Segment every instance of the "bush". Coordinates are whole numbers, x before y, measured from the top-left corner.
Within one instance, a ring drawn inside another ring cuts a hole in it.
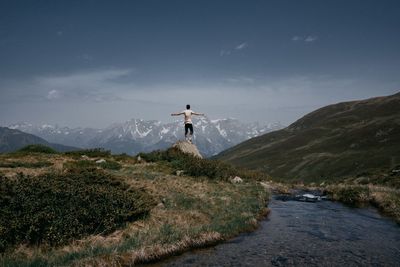
[[[175,170],[183,170],[185,174],[195,177],[204,176],[214,179],[219,179],[226,180],[230,177],[239,176],[246,179],[265,179],[266,175],[256,171],[251,171],[235,167],[231,164],[216,160],[205,159],[201,159],[182,152],[176,148],[171,148],[165,151],[155,151],[148,153],[140,153],[139,155],[145,160],[150,162],[165,161],[169,163]]]
[[[339,187],[334,189],[332,193],[334,199],[349,205],[357,205],[368,202],[369,200],[369,188],[365,186],[346,186],[344,187]]]
[[[50,154],[54,154],[59,153],[55,150],[47,146],[39,144],[31,144],[33,145],[28,145],[16,151],[18,152],[27,153],[41,153]]]
[[[111,156],[111,152],[108,150],[103,149],[105,148],[94,148],[92,149],[86,149],[73,151],[65,152],[66,155],[76,156],[80,156],[85,155],[89,157],[107,157]]]
[[[108,161],[101,163],[97,164],[104,169],[117,170],[121,169],[122,167],[123,166],[119,163],[115,161],[106,160]]]
[[[95,168],[100,167],[104,169],[118,170],[122,168],[122,165],[115,161],[107,160],[105,162],[99,163],[94,162],[96,161],[86,160],[77,160],[79,161],[74,161],[68,162],[64,164],[64,167],[68,169],[72,169],[79,168],[77,169]]]
[[[118,161],[135,161],[135,159],[127,154],[125,153],[121,153],[123,154],[113,155],[113,159],[114,159]]]
[[[93,169],[75,169],[65,174],[57,175],[51,173],[37,177],[25,176],[21,174],[15,181],[1,175],[0,179],[0,252],[18,244],[24,243],[32,245],[44,243],[50,245],[62,245],[74,239],[78,239],[93,234],[106,234],[122,226],[125,222],[134,220],[148,213],[155,203],[149,195],[141,190],[128,189],[128,185],[99,170]]]
[[[0,162],[0,167],[3,168],[16,168],[20,167],[25,168],[39,168],[51,166],[54,164],[52,163],[47,161],[29,162],[19,162],[15,161],[9,162]]]

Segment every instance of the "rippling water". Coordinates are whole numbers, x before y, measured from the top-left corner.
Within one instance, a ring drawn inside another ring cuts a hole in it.
[[[243,235],[211,248],[192,251],[169,259],[152,266],[294,266],[400,266],[400,227],[390,219],[383,217],[373,208],[364,208],[360,209],[347,207],[338,203],[327,201],[312,203],[292,201],[281,201],[273,198],[269,205],[271,212],[267,219],[261,222],[260,228],[255,232]]]

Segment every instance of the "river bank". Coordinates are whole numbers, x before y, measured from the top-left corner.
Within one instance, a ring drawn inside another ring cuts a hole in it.
[[[295,190],[312,191],[321,193],[328,196],[331,200],[340,202],[352,206],[365,206],[370,205],[377,208],[382,213],[390,217],[400,225],[400,189],[383,185],[371,184],[359,184],[352,181],[346,181],[341,183],[315,186],[317,185],[310,185],[290,183],[267,182],[267,183],[270,190],[279,194],[292,194]]]
[[[273,196],[269,204],[271,211],[268,217],[260,222],[260,227],[254,232],[242,234],[237,237],[213,247],[192,251],[149,266],[147,267],[200,266],[319,266],[396,266],[400,260],[399,248],[400,244],[400,228],[391,220],[380,214],[374,207],[359,208],[349,207],[338,202],[322,201],[314,203],[295,201],[284,201],[280,198]]]

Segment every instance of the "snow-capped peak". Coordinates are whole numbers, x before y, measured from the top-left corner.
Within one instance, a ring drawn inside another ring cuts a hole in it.
[[[47,124],[37,126],[27,123],[20,123],[9,126],[11,128],[34,134],[45,139],[50,142],[85,148],[102,147],[109,149],[115,153],[124,153],[135,154],[142,151],[151,151],[157,149],[163,149],[168,147],[176,141],[184,138],[184,125],[182,119],[167,123],[154,120],[132,119],[122,123],[115,123],[103,129],[83,128],[73,128],[54,126]],[[258,123],[244,123],[234,118],[218,119],[210,120],[209,118],[200,116],[193,116],[194,136],[194,140],[200,151],[205,156],[212,156],[230,147],[248,139],[283,127],[279,123],[275,123],[262,125]]]

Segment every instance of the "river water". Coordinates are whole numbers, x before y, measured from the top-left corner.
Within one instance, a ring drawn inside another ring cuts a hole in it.
[[[258,230],[248,234],[243,234],[229,241],[210,248],[192,251],[168,259],[152,266],[400,266],[400,226],[389,219],[381,216],[374,208],[351,208],[338,203],[327,201],[322,201],[315,203],[279,200],[274,197],[269,204],[271,212],[267,218],[261,222]]]

